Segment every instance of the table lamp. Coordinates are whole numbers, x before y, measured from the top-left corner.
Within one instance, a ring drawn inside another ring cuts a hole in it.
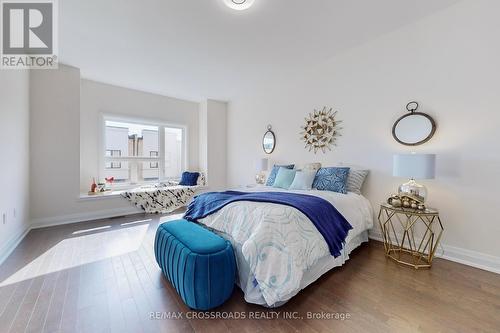
[[[393,156],[393,176],[398,177],[405,177],[410,179],[409,181],[399,186],[398,193],[400,195],[406,195],[414,197],[423,203],[424,203],[428,195],[427,188],[423,185],[417,183],[415,179],[435,179],[435,164],[436,154],[419,154],[413,153],[411,154],[397,154]]]
[[[265,182],[265,173],[268,169],[269,161],[267,158],[263,158],[256,161],[256,171],[257,173],[255,178],[257,184],[264,184]]]

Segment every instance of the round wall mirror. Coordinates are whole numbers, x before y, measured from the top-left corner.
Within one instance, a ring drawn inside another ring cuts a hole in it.
[[[395,140],[403,145],[414,146],[422,144],[430,140],[436,131],[436,125],[434,119],[426,113],[416,112],[419,106],[417,102],[409,102],[406,107],[409,113],[399,118],[394,124],[392,129],[392,133]]]
[[[276,143],[276,140],[274,132],[272,131],[272,127],[269,125],[266,132],[263,137],[263,141],[262,143],[264,152],[267,154],[271,154],[274,151]]]

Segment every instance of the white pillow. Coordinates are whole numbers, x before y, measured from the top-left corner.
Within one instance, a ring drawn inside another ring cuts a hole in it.
[[[291,190],[311,190],[314,179],[317,172],[316,170],[304,170],[300,171],[297,171],[296,173],[293,181],[289,188]]]
[[[296,165],[296,169],[299,170],[305,170],[316,171],[320,169],[322,165],[318,162],[314,163],[312,163],[302,164]]]
[[[197,186],[205,186],[206,184],[206,177],[204,173],[203,172],[199,172],[199,176],[197,182]]]

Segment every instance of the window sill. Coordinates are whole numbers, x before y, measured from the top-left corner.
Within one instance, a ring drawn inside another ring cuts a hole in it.
[[[106,199],[120,197],[123,192],[125,192],[124,190],[120,190],[118,191],[109,191],[101,193],[90,195],[86,193],[81,193],[79,197],[79,200],[83,200],[87,201]]]

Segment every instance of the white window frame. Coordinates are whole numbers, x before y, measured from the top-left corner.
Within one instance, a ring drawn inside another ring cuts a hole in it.
[[[153,119],[119,115],[111,113],[102,112],[99,118],[100,137],[99,138],[99,180],[104,180],[104,175],[106,162],[129,162],[130,167],[133,163],[148,162],[158,162],[159,168],[159,182],[171,180],[176,180],[179,178],[165,178],[165,128],[176,128],[182,130],[182,146],[181,169],[185,171],[188,164],[188,158],[189,154],[188,149],[188,126],[181,124],[177,124]],[[129,123],[141,125],[154,126],[158,127],[158,157],[151,157],[147,156],[141,157],[136,156],[130,157],[106,157],[106,129],[105,122],[110,121]],[[113,188],[120,189],[124,189],[157,183],[158,181],[145,181],[143,182],[129,182],[121,184],[115,184]]]

